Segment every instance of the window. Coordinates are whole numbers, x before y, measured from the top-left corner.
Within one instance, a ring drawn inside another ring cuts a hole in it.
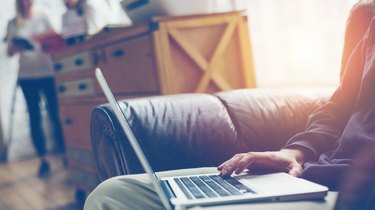
[[[248,13],[249,21],[249,25],[256,72],[257,81],[259,87],[283,87],[298,86],[311,87],[336,86],[339,82],[339,74],[341,66],[341,55],[343,46],[344,32],[347,17],[352,6],[358,0],[241,0],[233,0],[233,4],[237,9],[246,8]]]

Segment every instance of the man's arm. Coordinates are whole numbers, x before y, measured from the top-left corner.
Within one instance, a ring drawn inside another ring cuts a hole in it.
[[[346,66],[355,48],[362,38],[367,31],[372,20],[375,14],[374,10],[373,1],[367,3],[362,3],[360,2],[354,5],[350,12],[350,14],[346,24],[345,38],[343,50],[341,63],[342,67],[340,74],[340,78],[342,79],[345,69],[344,67]]]
[[[359,91],[363,68],[362,49],[364,41],[361,41],[349,61],[342,81],[339,87],[327,103],[311,114],[308,123],[307,129],[291,138],[285,147],[279,151],[263,152],[253,152],[237,154],[219,166],[220,175],[225,176],[232,174],[233,172],[240,173],[244,170],[249,168],[256,167],[268,168],[274,170],[287,172],[292,175],[296,176],[300,176],[302,172],[302,167],[304,162],[316,158],[321,154],[333,148],[340,136],[349,118],[356,101]]]
[[[327,103],[312,113],[309,118],[306,130],[296,135],[289,140],[284,148],[279,151],[267,152],[254,152],[238,154],[222,164],[218,168],[222,176],[229,175],[234,172],[239,173],[248,168],[261,166],[276,170],[288,172],[295,176],[299,176],[302,171],[303,162],[310,160],[315,159],[321,154],[334,148],[348,121],[357,99],[361,82],[364,64],[363,48],[366,44],[362,37],[354,49],[348,61],[346,66],[342,66],[344,74],[341,81],[340,85]],[[360,22],[360,19],[356,19],[346,28],[347,32],[353,30],[354,22]],[[352,15],[362,11],[353,9]]]
[[[309,154],[307,159],[315,159],[321,154],[334,148],[344,129],[348,121],[356,102],[360,88],[361,80],[364,67],[364,49],[367,45],[364,40],[368,28],[375,13],[373,9],[372,3],[357,3],[353,8],[347,22],[347,26],[345,34],[345,41],[342,62],[342,73],[340,85],[328,102],[310,115],[305,131],[296,135],[289,140],[284,148],[297,147],[303,147]]]

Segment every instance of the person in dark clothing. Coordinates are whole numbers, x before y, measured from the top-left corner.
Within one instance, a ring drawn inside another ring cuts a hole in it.
[[[375,141],[375,102],[372,96],[375,88],[375,71],[373,62],[375,54],[373,47],[375,46],[375,18],[375,9],[373,1],[360,2],[354,6],[348,19],[342,63],[342,71],[341,83],[328,102],[310,115],[306,130],[292,137],[284,148],[275,152],[253,152],[238,154],[217,167],[223,177],[234,173],[240,173],[247,168],[259,167],[289,172],[289,173],[327,186],[333,190],[337,189],[343,176],[353,162],[358,151],[369,143]]]
[[[342,178],[354,161],[359,151],[371,143],[375,143],[375,99],[374,95],[375,85],[375,18],[375,9],[373,1],[366,1],[358,2],[353,8],[346,27],[345,42],[342,64],[342,75],[340,85],[331,97],[329,101],[310,115],[305,131],[299,133],[292,137],[280,151],[252,152],[237,154],[217,167],[223,177],[234,173],[240,173],[247,169],[258,168],[275,171],[283,171],[295,176],[304,178],[327,186],[332,190],[338,189]],[[162,209],[162,205],[150,182],[143,175],[130,175],[112,178],[102,183],[90,194],[85,203],[84,210],[125,209]],[[172,171],[167,175],[184,175],[184,172],[178,171]]]
[[[29,115],[32,141],[36,151],[41,160],[41,163],[38,172],[39,177],[44,177],[49,174],[50,170],[49,164],[46,158],[46,146],[45,137],[43,133],[40,103],[42,95],[45,96],[48,113],[50,116],[56,140],[56,147],[64,154],[65,148],[62,129],[59,116],[57,96],[55,90],[55,85],[54,74],[52,66],[52,61],[49,55],[43,51],[41,44],[34,40],[35,37],[53,30],[48,17],[41,11],[34,9],[34,4],[33,0],[16,0],[16,16],[9,21],[7,29],[7,53],[9,57],[19,54],[19,60],[18,83],[21,87],[25,97]]]

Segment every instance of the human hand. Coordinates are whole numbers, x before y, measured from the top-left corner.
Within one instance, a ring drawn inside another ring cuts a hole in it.
[[[294,149],[283,149],[279,151],[261,152],[252,152],[236,154],[230,159],[221,164],[217,169],[220,171],[220,176],[229,176],[234,172],[238,174],[242,173],[245,169],[249,169],[253,167],[264,168],[277,171],[282,171],[287,172],[292,175],[298,177],[302,174],[302,166],[304,162],[304,154],[302,150]]]
[[[17,53],[21,52],[22,50],[22,48],[18,46],[13,45],[9,45],[11,46],[8,46],[7,50],[7,54],[10,58],[11,57]]]

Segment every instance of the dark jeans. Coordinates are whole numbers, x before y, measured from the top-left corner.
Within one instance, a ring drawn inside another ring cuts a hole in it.
[[[26,101],[29,114],[30,121],[30,125],[32,141],[37,153],[41,157],[46,154],[46,147],[45,136],[42,129],[42,123],[40,103],[42,93],[45,97],[46,101],[47,109],[53,128],[54,134],[56,141],[57,141],[55,145],[60,152],[65,152],[65,148],[62,129],[61,124],[59,117],[58,104],[57,97],[55,89],[55,83],[54,78],[48,77],[50,78],[32,79],[20,79],[19,83],[23,91]]]

